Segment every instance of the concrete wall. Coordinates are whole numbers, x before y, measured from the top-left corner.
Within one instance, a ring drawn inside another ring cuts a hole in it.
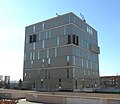
[[[76,96],[62,95],[58,95],[44,94],[27,94],[26,96],[26,100],[29,101],[41,102],[45,103],[60,104],[120,104],[120,98],[106,98],[88,97]]]

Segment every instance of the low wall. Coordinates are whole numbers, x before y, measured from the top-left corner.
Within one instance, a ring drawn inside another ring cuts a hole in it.
[[[89,97],[75,96],[61,95],[44,94],[40,94],[34,93],[34,94],[32,93],[28,93],[30,94],[26,94],[26,100],[29,101],[44,103],[59,104],[120,104],[120,98],[107,98],[93,97]]]
[[[29,91],[17,90],[13,90],[3,89],[1,90],[0,91],[0,98],[3,99],[15,99],[26,98],[26,94],[34,91]]]

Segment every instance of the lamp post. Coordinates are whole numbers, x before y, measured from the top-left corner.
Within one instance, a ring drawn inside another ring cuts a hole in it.
[[[41,79],[41,88],[43,88],[43,81],[45,80]]]
[[[84,88],[84,79],[82,79],[82,88]]]
[[[76,87],[75,88],[77,89],[77,78],[75,78],[75,85]]]

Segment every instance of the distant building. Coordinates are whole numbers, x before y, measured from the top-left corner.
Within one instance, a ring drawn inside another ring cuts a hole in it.
[[[4,83],[10,83],[10,76],[5,76],[4,81]]]
[[[74,90],[88,87],[90,88],[99,86],[99,56],[98,56],[100,52],[99,52],[97,31],[77,16],[71,12],[66,14],[57,16],[53,18],[28,26],[25,29],[25,38],[24,59],[23,80],[24,85],[28,88],[33,88],[48,91],[54,90],[55,89],[70,90],[74,91]]]
[[[3,81],[3,75],[0,75],[0,82]]]
[[[120,76],[102,76],[104,77],[100,77],[100,79],[101,87],[106,88],[120,88]]]

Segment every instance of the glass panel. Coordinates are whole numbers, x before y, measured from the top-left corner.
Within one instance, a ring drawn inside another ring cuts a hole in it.
[[[59,37],[57,37],[57,45],[59,45]]]
[[[40,31],[38,34],[38,40],[42,39],[41,38]]]
[[[48,58],[48,64],[50,64],[50,58]]]
[[[71,18],[70,17],[70,13],[68,16],[68,23],[70,23]]]
[[[75,65],[75,56],[73,56],[73,65]]]
[[[42,59],[43,64],[44,63],[44,59]]]
[[[38,60],[40,58],[39,55],[39,50],[38,53]]]
[[[49,35],[48,37],[49,34],[47,30],[46,33],[46,39],[48,39]]]
[[[47,49],[47,58],[49,58],[49,49]]]
[[[35,25],[33,25],[33,32],[35,32]]]
[[[35,50],[36,43],[34,41],[33,46],[33,50]]]
[[[42,48],[44,48],[44,39],[42,42]]]
[[[67,62],[69,62],[69,56],[67,56]]]
[[[44,21],[42,24],[42,30],[44,30]]]
[[[32,60],[32,52],[30,52],[30,60]]]
[[[35,60],[35,52],[33,52],[33,60]]]
[[[66,32],[66,27],[64,27],[64,35],[68,34]]]
[[[49,37],[47,38],[51,38],[51,30],[49,30]]]
[[[74,15],[74,25],[76,22],[76,17]]]
[[[55,48],[55,57],[57,57],[57,48]]]

